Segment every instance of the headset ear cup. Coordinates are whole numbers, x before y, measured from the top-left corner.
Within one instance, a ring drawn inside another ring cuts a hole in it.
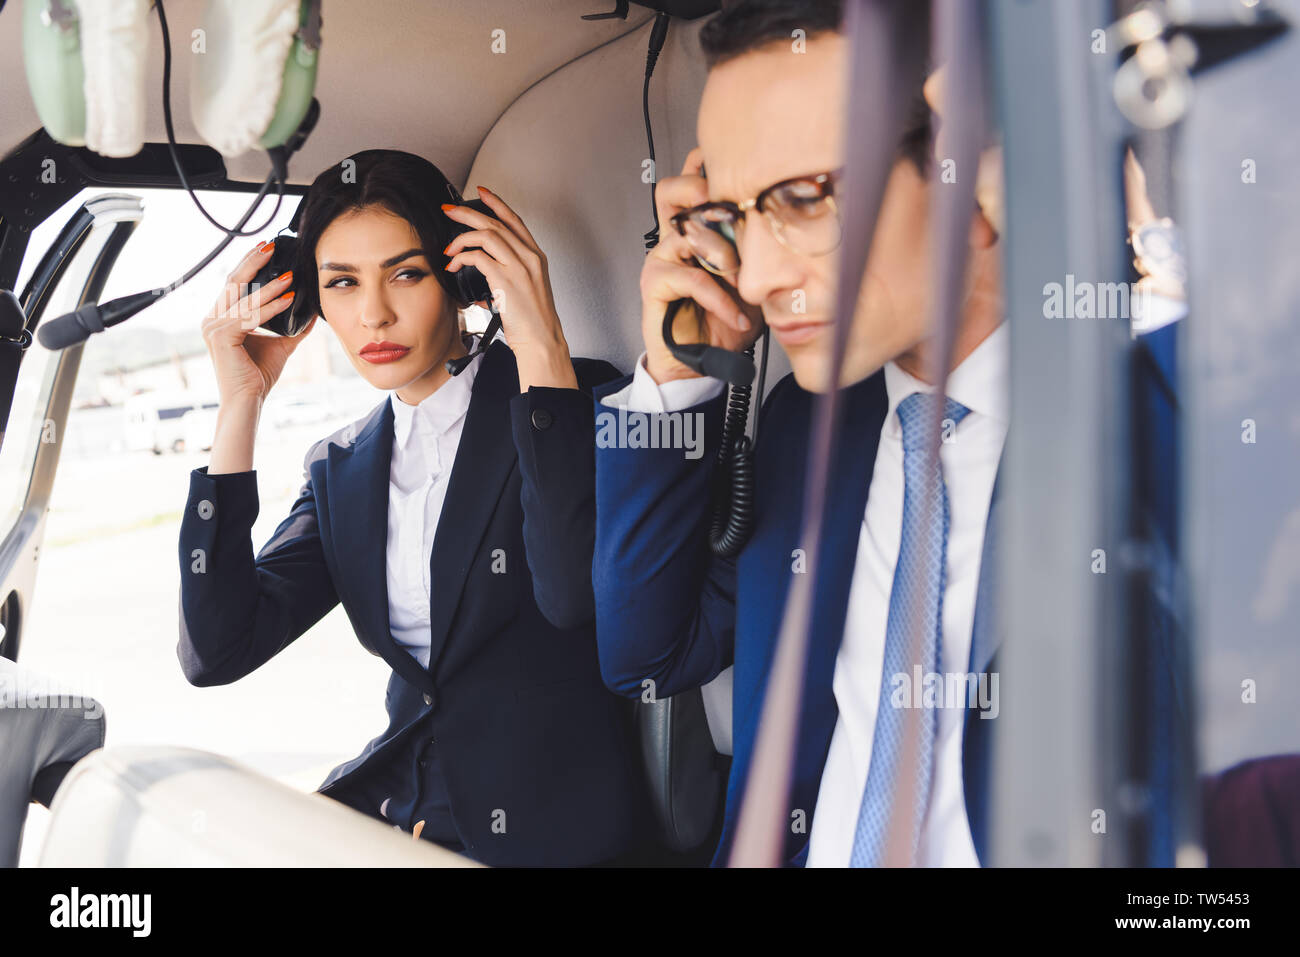
[[[79,22],[75,19],[63,25],[48,17],[46,3],[35,0],[26,0],[22,5],[23,55],[29,89],[39,118],[49,136],[56,141],[71,146],[84,146],[86,125],[85,74],[82,59]]]
[[[85,75],[86,125],[85,136],[87,148],[107,157],[125,158],[138,154],[144,145],[147,98],[145,84],[148,62],[150,3],[146,0],[104,0],[89,2],[76,3],[80,15],[82,58]]]
[[[291,308],[271,322],[281,321],[282,329],[267,326],[284,335],[298,335],[315,318],[308,303],[315,302],[316,315],[323,319],[317,296],[308,296],[303,294],[304,285],[315,280],[314,262],[300,259],[301,247],[299,238],[293,231],[297,224],[296,216],[289,228],[290,232],[283,232],[276,237],[277,251],[271,258],[276,261],[282,246],[284,250],[284,260],[264,267],[268,280],[288,269],[294,272],[292,287],[296,294]]]
[[[262,148],[269,149],[282,145],[295,134],[311,106],[316,83],[320,50],[309,46],[300,33],[295,36],[285,63],[280,91],[271,120],[259,141]],[[312,0],[301,0],[300,26],[309,15]]]
[[[472,266],[463,266],[455,274],[462,307],[481,302],[491,302],[492,294],[488,281],[480,270]],[[482,200],[476,199],[459,203],[495,219],[496,215]],[[469,231],[469,227],[457,223],[457,235]]]
[[[487,283],[481,272],[474,266],[462,266],[456,273],[456,282],[459,292],[460,304],[464,309],[476,303],[490,298],[490,290],[486,289]]]
[[[144,144],[146,99],[145,84],[148,47],[149,0],[97,0],[93,3],[78,3],[73,0],[28,0],[23,5],[23,51],[29,87],[39,118],[51,138],[66,145],[84,146],[104,156],[122,158],[137,155]]]
[[[285,268],[293,270],[292,288],[296,294],[293,302],[286,314],[287,329],[286,334],[291,336],[300,334],[314,317],[308,314],[308,300],[314,298],[303,295],[302,290],[305,283],[307,275],[314,275],[314,270],[305,270],[299,259],[299,241],[296,235],[283,234],[276,239],[277,244],[286,243]]]
[[[254,5],[232,0],[208,0],[200,24],[204,31],[204,55],[194,57],[190,88],[192,118],[200,136],[225,156],[237,156],[258,145],[272,133],[272,126],[287,123],[289,111],[281,107],[286,78],[293,78],[292,102],[299,123],[309,106],[315,78],[315,56],[306,77],[299,75],[301,66],[293,57],[294,48],[302,41],[296,36],[308,0],[266,0]],[[302,87],[307,80],[307,95],[300,100]],[[296,131],[296,123],[280,141]]]

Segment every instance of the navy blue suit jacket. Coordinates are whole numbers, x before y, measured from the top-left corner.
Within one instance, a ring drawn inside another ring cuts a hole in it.
[[[434,734],[455,826],[468,856],[495,865],[582,864],[606,861],[625,852],[636,836],[640,792],[627,706],[602,685],[597,663],[591,571],[594,530],[594,431],[590,390],[618,373],[604,361],[574,360],[581,390],[537,388],[520,395],[514,355],[499,341],[482,357],[430,559],[432,588],[431,655],[428,670],[394,641],[389,627],[385,556],[393,418],[388,398],[361,422],[316,444],[306,457],[306,480],[290,512],[255,559],[249,533],[259,508],[255,473],[193,474],[180,534],[181,616],[178,654],[186,677],[197,686],[230,683],[253,671],[298,638],[341,601],[361,644],[393,667],[386,700],[389,724],[359,755],[333,770],[319,790],[374,815],[376,808],[361,805],[368,774],[402,751],[416,726]],[[204,572],[194,571],[201,550]]]
[[[703,457],[689,461],[680,449],[597,448],[597,526],[594,577],[601,670],[608,687],[626,696],[641,695],[648,678],[660,698],[703,685],[734,662],[733,759],[727,790],[723,829],[713,863],[726,864],[751,760],[767,678],[799,544],[805,470],[813,397],[787,376],[775,386],[763,408],[756,451],[755,529],[751,540],[734,561],[716,559],[709,551],[710,491],[720,437],[723,396],[686,411],[704,414],[707,427]],[[832,518],[824,530],[788,820],[806,820],[807,828],[791,828],[786,836],[785,861],[802,865],[823,769],[838,714],[831,683],[843,628],[859,536],[887,400],[882,371],[845,391],[838,454],[827,497]],[[963,775],[967,810],[977,855],[987,864],[986,815],[991,723],[971,708],[964,724]],[[977,595],[969,671],[995,671],[996,638],[990,625],[993,514],[1000,496],[995,485]],[[630,377],[595,391],[598,398],[620,389]]]

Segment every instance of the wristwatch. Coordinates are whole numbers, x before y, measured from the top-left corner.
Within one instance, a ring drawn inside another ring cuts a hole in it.
[[[1185,299],[1188,273],[1182,234],[1172,220],[1166,217],[1147,221],[1140,225],[1130,224],[1129,244],[1133,247],[1135,267],[1141,275],[1152,280],[1151,284],[1162,294],[1172,298]]]

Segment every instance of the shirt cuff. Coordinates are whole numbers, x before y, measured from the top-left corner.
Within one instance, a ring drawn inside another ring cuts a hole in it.
[[[645,366],[646,353],[642,352],[635,365],[632,381],[622,389],[603,397],[600,401],[605,406],[639,412],[668,412],[688,409],[707,401],[720,393],[724,385],[721,380],[706,376],[678,379],[659,384],[651,377]]]
[[[1131,330],[1134,337],[1155,331],[1185,317],[1189,311],[1188,304],[1184,301],[1153,293],[1145,295],[1134,295],[1131,299]]]

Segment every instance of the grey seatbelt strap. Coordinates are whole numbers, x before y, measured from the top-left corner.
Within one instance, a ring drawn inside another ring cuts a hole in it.
[[[932,191],[930,238],[934,293],[930,325],[934,333],[926,376],[940,396],[944,396],[963,304],[970,223],[975,204],[976,173],[986,134],[984,105],[983,28],[980,5],[969,0],[935,0],[933,63],[943,64],[945,75],[941,122],[944,130],[944,159],[957,174],[955,182],[947,182]],[[923,726],[918,709],[903,709],[901,755],[890,804],[889,823],[883,863],[887,866],[911,865],[911,837],[921,826],[913,817],[926,804],[911,793],[917,780],[914,766],[921,752],[919,736]],[[945,402],[933,402],[928,414],[933,418],[926,433],[936,439],[925,447],[922,474],[934,474],[938,469],[940,426]],[[929,527],[934,510],[943,508],[935,487],[927,483],[920,502],[923,527]],[[920,662],[923,637],[917,628],[908,637],[907,662]],[[921,609],[913,607],[906,620],[920,622],[926,618]],[[922,593],[918,588],[911,593],[918,600]]]

